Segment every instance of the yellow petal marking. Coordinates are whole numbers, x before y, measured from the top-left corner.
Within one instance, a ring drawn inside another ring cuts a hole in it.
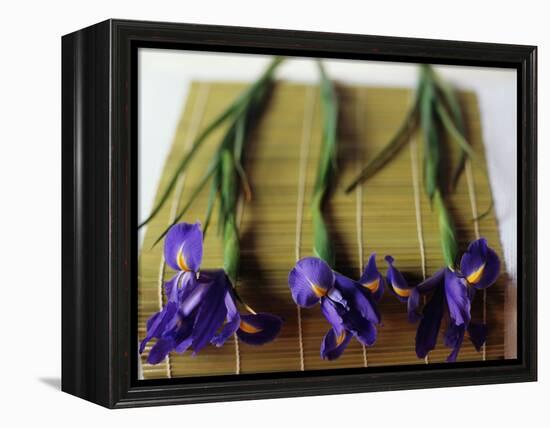
[[[345,340],[346,334],[345,329],[336,339],[336,346],[340,346],[343,342]]]
[[[481,278],[483,274],[484,270],[486,264],[484,262],[478,269],[469,275],[466,278],[469,284],[475,284],[480,281]]]
[[[325,289],[319,286],[319,285],[312,282],[308,279],[308,281],[315,295],[320,298],[321,297],[325,296],[328,292],[328,289]]]
[[[183,246],[181,247],[177,254],[177,263],[180,268],[181,269],[186,272],[190,272],[191,271],[188,266],[186,262],[185,258],[183,254]]]
[[[363,286],[364,287],[369,289],[373,293],[377,291],[380,285],[380,281],[379,278],[376,279],[368,283],[362,284]]]
[[[311,286],[314,292],[317,297],[321,297],[325,296],[328,292],[328,290],[321,287],[316,284],[311,283]]]
[[[409,289],[405,289],[399,288],[393,285],[392,285],[395,292],[398,296],[403,297],[409,297],[411,292],[411,290]]]
[[[240,326],[239,328],[243,331],[250,334],[254,334],[262,331],[262,329],[256,327],[244,321],[241,321]]]

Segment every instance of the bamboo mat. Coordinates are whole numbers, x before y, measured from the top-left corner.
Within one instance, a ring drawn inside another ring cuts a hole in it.
[[[271,344],[255,347],[230,339],[221,349],[209,345],[197,356],[172,354],[162,363],[153,367],[145,362],[152,341],[142,356],[143,377],[147,379],[188,376],[322,369],[443,362],[449,352],[440,335],[437,346],[426,361],[416,358],[414,343],[416,326],[407,322],[406,307],[387,290],[379,306],[383,321],[376,344],[366,349],[353,340],[341,358],[335,361],[323,361],[319,355],[320,343],[329,326],[318,307],[297,311],[288,288],[287,277],[297,258],[311,255],[312,231],[309,207],[321,141],[322,117],[317,86],[277,83],[266,111],[251,137],[245,165],[253,190],[253,199],[240,205],[241,239],[241,271],[237,287],[244,300],[256,310],[275,313],[286,319],[280,336]],[[340,105],[338,182],[326,210],[327,219],[336,247],[336,269],[358,280],[363,265],[372,251],[376,251],[379,269],[385,274],[384,255],[391,254],[407,277],[421,279],[443,266],[436,218],[422,189],[422,135],[417,135],[389,165],[348,196],[342,191],[361,167],[389,140],[401,123],[413,98],[409,89],[366,87],[336,85]],[[145,321],[162,306],[161,283],[173,274],[162,260],[162,244],[151,249],[152,244],[197,184],[211,155],[223,133],[219,129],[206,141],[177,187],[173,200],[165,206],[147,227],[139,261],[138,339],[145,337]],[[481,126],[475,93],[460,93],[470,140],[480,162],[469,166],[460,179],[456,192],[449,201],[451,214],[456,224],[462,252],[476,236],[476,226],[503,260],[494,212],[475,225],[472,211],[483,212],[490,204],[490,191],[486,177],[484,153],[481,138]],[[241,92],[245,85],[214,82],[194,82],[191,87],[160,182],[158,196],[194,137]],[[487,319],[489,335],[484,352],[476,352],[469,339],[465,339],[458,361],[502,360],[505,354],[505,290],[508,279],[505,273],[485,295],[479,292],[471,312],[474,320]],[[205,240],[203,269],[222,267],[222,243],[216,233],[217,223],[215,217]],[[185,216],[187,222],[203,221],[208,195],[206,189]],[[449,158],[455,158],[455,150],[449,145]]]

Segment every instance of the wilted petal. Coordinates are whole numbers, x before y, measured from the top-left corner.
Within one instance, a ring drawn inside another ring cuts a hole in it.
[[[289,274],[289,284],[293,299],[300,307],[309,307],[319,302],[320,298],[324,296],[328,293],[334,282],[334,276],[333,272],[326,262],[318,258],[312,257],[308,257],[298,261],[296,265]]]
[[[487,246],[487,242],[483,237],[470,244],[467,251],[463,256],[461,260],[461,271],[470,285],[478,289],[487,288],[495,282],[500,272],[500,260],[494,250]]]
[[[471,322],[468,326],[467,330],[469,334],[471,340],[476,350],[479,352],[486,341],[488,333],[488,329],[486,324],[476,323]]]
[[[437,337],[439,332],[444,311],[444,303],[445,301],[443,288],[440,287],[435,289],[434,293],[427,304],[424,306],[422,318],[417,329],[416,338],[416,353],[419,358],[424,358],[430,351],[434,349],[437,342]]]
[[[146,344],[153,338],[160,338],[174,323],[177,317],[177,305],[173,302],[169,302],[163,309],[152,316],[147,322],[147,334],[143,341],[141,342],[139,352],[143,354]]]
[[[164,254],[166,263],[174,270],[189,272],[196,272],[199,270],[203,254],[203,236],[200,223],[195,224],[183,223],[176,224],[170,228],[166,236],[164,246]]]
[[[453,349],[451,353],[447,358],[447,362],[455,362],[457,358],[459,352],[463,341],[465,329],[465,325],[457,325],[451,322],[448,327],[445,333],[444,338],[445,346]]]
[[[386,256],[385,259],[388,264],[387,276],[388,282],[391,288],[398,299],[404,302],[406,302],[412,290],[412,286],[411,288],[399,270],[393,266],[394,260],[392,256]]]
[[[238,338],[244,342],[251,345],[261,345],[273,341],[279,333],[282,325],[282,319],[274,315],[266,313],[256,313],[258,314],[241,315],[241,320],[239,328],[237,331]]]
[[[225,296],[225,306],[227,310],[227,316],[226,323],[223,327],[222,330],[211,339],[212,344],[218,347],[222,346],[228,338],[232,336],[237,330],[241,322],[241,318],[236,306],[234,298],[232,291],[228,289]]]
[[[227,312],[225,305],[225,295],[229,285],[224,270],[219,270],[201,274],[198,287],[207,287],[207,290],[201,298],[200,305],[197,310],[195,322],[193,329],[193,355],[196,355],[214,336],[216,332],[222,325],[225,319]],[[207,277],[209,284],[200,283],[201,279],[204,281]]]
[[[376,254],[372,253],[362,275],[359,281],[363,287],[367,288],[373,295],[374,299],[378,302],[381,298],[383,294],[384,290],[384,281],[383,277],[378,270],[376,264]]]
[[[471,302],[468,295],[468,290],[462,278],[461,278],[454,272],[449,269],[446,269],[445,274],[445,293],[450,316],[454,323],[458,326],[469,323],[471,315],[470,316]]]
[[[324,338],[321,345],[320,354],[322,359],[333,360],[339,358],[346,348],[352,336],[349,332],[343,331],[339,334],[335,333],[334,329],[331,328],[327,333]]]

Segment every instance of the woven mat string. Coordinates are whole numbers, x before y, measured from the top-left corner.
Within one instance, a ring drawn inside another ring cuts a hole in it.
[[[362,211],[363,203],[363,187],[360,183],[356,188],[356,237],[358,249],[359,267],[359,276],[361,276],[363,272],[364,255],[363,246],[363,224],[362,220],[363,210]],[[356,127],[358,136],[362,135],[364,119],[363,118],[363,96],[364,92],[359,92],[358,101],[356,104],[355,128]],[[368,367],[367,349],[365,345],[362,345],[363,366]],[[357,153],[356,171],[357,175],[360,171],[362,163],[363,163],[359,152]]]
[[[315,107],[316,95],[314,86],[308,86],[306,90],[305,99],[302,137],[300,147],[300,153],[298,179],[297,208],[296,215],[296,225],[295,256],[297,262],[302,255],[300,251],[301,243],[305,189],[307,167],[309,151]],[[301,310],[300,306],[296,305],[297,311],[298,333],[300,368],[301,372],[305,370],[302,322]]]
[[[363,252],[363,243],[362,220],[362,206],[363,202],[362,191],[362,185],[358,185],[356,188],[356,222],[357,240],[359,260],[359,275],[362,275],[364,255]],[[367,350],[365,345],[362,345],[363,363],[364,367],[368,367]],[[360,171],[359,166],[356,171],[358,172]]]
[[[235,355],[235,374],[241,374],[241,362],[240,349],[238,337],[236,333],[234,333]],[[239,232],[241,227],[244,210],[244,201],[242,197],[240,197],[238,203],[236,220]],[[238,278],[235,280],[238,281]]]

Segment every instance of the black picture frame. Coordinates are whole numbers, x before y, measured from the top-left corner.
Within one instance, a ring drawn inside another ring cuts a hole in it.
[[[62,391],[111,408],[376,391],[533,381],[537,380],[537,103],[537,48],[529,46],[248,28],[118,20],[108,20],[62,37]],[[418,365],[412,366],[212,377],[150,381],[137,381],[136,327],[137,199],[137,145],[136,136],[137,110],[137,50],[144,47],[368,60],[503,67],[517,69],[518,218],[518,359],[494,362]]]

